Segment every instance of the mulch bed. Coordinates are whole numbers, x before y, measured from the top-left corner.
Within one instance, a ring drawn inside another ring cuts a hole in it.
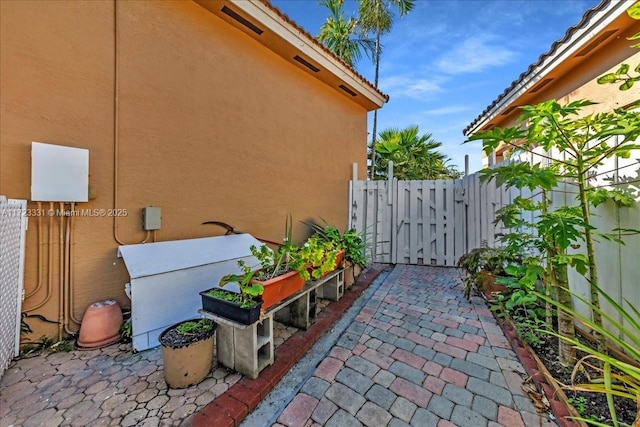
[[[605,394],[573,391],[561,388],[561,384],[572,384],[572,367],[567,368],[560,364],[558,354],[558,343],[556,339],[550,338],[534,349],[525,343],[518,337],[512,324],[508,321],[499,319],[505,333],[510,340],[514,349],[528,373],[538,388],[543,391],[549,403],[550,408],[555,417],[558,424],[563,427],[587,426],[584,422],[570,420],[569,417],[579,417],[593,420],[606,425],[613,425],[609,412]],[[630,425],[634,422],[637,412],[635,402],[629,399],[614,398],[618,421]],[[574,380],[576,384],[589,382],[589,378],[586,373],[579,373]],[[579,336],[581,342],[592,344],[591,341]],[[578,359],[585,355],[577,353]],[[598,377],[595,373],[592,377]]]

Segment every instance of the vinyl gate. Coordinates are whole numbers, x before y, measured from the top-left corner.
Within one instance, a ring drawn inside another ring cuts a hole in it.
[[[519,192],[498,189],[493,182],[480,184],[479,175],[473,174],[457,180],[399,181],[395,179],[384,181],[351,181],[350,226],[364,233],[368,243],[368,259],[375,262],[443,266],[454,266],[459,258],[471,249],[485,245],[492,245],[503,230],[493,224],[496,210],[512,201]]]
[[[25,247],[25,235],[27,223],[26,210],[26,201],[7,199],[0,195],[0,377],[4,374],[11,360],[19,354],[20,325]]]

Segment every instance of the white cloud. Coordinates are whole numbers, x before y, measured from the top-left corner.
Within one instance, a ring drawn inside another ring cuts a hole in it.
[[[415,78],[405,75],[397,75],[381,79],[379,83],[379,87],[383,92],[387,93],[392,97],[405,96],[420,99],[442,92],[441,81],[434,79],[425,79]]]
[[[463,112],[469,111],[472,109],[467,105],[455,105],[451,106],[444,107],[436,108],[424,111],[424,115],[446,115],[457,114]]]
[[[466,40],[457,47],[441,56],[436,65],[441,72],[449,74],[456,74],[477,72],[481,72],[488,68],[501,66],[511,62],[515,59],[516,53],[503,45],[499,42],[492,42],[490,37],[482,36],[478,36]]]

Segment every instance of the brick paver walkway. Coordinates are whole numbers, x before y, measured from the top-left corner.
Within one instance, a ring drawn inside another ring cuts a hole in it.
[[[245,426],[340,426],[457,426],[466,427],[521,426],[534,427],[555,425],[544,415],[539,415],[521,389],[524,371],[498,325],[482,300],[467,301],[463,298],[458,271],[454,269],[397,265],[390,274],[377,280],[356,300],[362,289],[326,307],[327,319],[320,316],[313,327],[304,333],[278,323],[276,338],[278,360],[255,380],[247,381],[238,374],[217,366],[200,385],[180,390],[168,389],[163,379],[160,348],[132,354],[128,345],[115,345],[99,350],[43,354],[33,358],[14,361],[0,381],[0,427],[19,426],[189,426],[197,417],[198,425],[213,425],[205,412],[220,409],[213,403],[230,394],[226,401],[242,405],[242,416],[224,418],[234,425],[262,400],[261,405],[243,421]],[[272,384],[259,392],[255,391],[265,376],[281,379],[276,373],[293,354],[286,344],[299,345],[322,335],[318,342],[289,372],[267,396]],[[332,317],[341,318],[334,326]]]
[[[379,287],[357,316],[287,405],[278,409],[276,426],[320,426],[333,427],[362,426],[439,426],[481,427],[486,426],[531,427],[556,425],[545,414],[539,415],[521,388],[524,372],[502,331],[482,300],[466,301],[462,295],[459,273],[456,269],[409,266],[397,266]]]

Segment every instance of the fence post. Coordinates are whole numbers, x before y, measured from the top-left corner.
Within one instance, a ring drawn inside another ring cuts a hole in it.
[[[354,221],[354,186],[357,179],[357,174],[358,166],[355,161],[352,165],[352,178],[349,184],[348,193],[349,191],[348,198],[348,216],[347,220],[348,228],[352,228],[355,226]]]

